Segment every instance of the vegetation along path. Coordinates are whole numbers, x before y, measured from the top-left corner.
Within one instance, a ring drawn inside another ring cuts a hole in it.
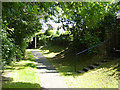
[[[30,50],[33,54],[37,63],[37,66],[38,70],[41,83],[41,87],[46,88],[67,88],[68,87],[65,82],[60,75],[52,65],[39,51],[40,50]]]

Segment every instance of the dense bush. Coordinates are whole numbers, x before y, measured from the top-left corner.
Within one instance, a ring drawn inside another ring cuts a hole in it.
[[[12,64],[10,63],[14,60],[18,60],[17,61],[21,59],[22,58],[21,54],[22,54],[19,46],[14,44],[14,40],[6,36],[5,30],[2,30],[2,34],[1,32],[2,36],[1,34],[2,38],[2,61],[3,65]]]

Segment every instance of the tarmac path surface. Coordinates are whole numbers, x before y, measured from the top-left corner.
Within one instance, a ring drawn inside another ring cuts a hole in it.
[[[37,63],[37,67],[38,71],[39,75],[38,73],[40,80],[42,89],[43,88],[68,88],[67,84],[65,82],[58,72],[56,70],[48,60],[48,59],[45,58],[39,51],[40,50],[34,49],[29,49],[29,52],[30,50],[33,54]]]

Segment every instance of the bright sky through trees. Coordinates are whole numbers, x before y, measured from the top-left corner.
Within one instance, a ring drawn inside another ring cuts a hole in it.
[[[62,23],[56,23],[52,20],[49,19],[48,22],[45,23],[42,19],[41,21],[43,25],[42,27],[43,29],[42,28],[41,32],[45,32],[48,28],[47,24],[51,24],[53,28],[53,29],[56,33],[58,27],[61,27],[62,25]],[[64,31],[62,27],[60,30],[59,28],[60,33],[64,33]],[[57,17],[54,17],[53,15],[54,20],[57,21]],[[64,21],[64,23],[65,23],[65,22]]]

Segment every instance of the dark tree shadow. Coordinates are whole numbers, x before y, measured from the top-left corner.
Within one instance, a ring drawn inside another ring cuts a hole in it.
[[[4,83],[2,86],[2,90],[5,90],[12,89],[10,90],[14,89],[18,90],[19,88],[27,90],[25,89],[32,89],[33,90],[34,87],[34,90],[40,90],[40,88],[41,88],[39,84],[35,83],[23,82],[7,82],[9,81],[5,82]]]

